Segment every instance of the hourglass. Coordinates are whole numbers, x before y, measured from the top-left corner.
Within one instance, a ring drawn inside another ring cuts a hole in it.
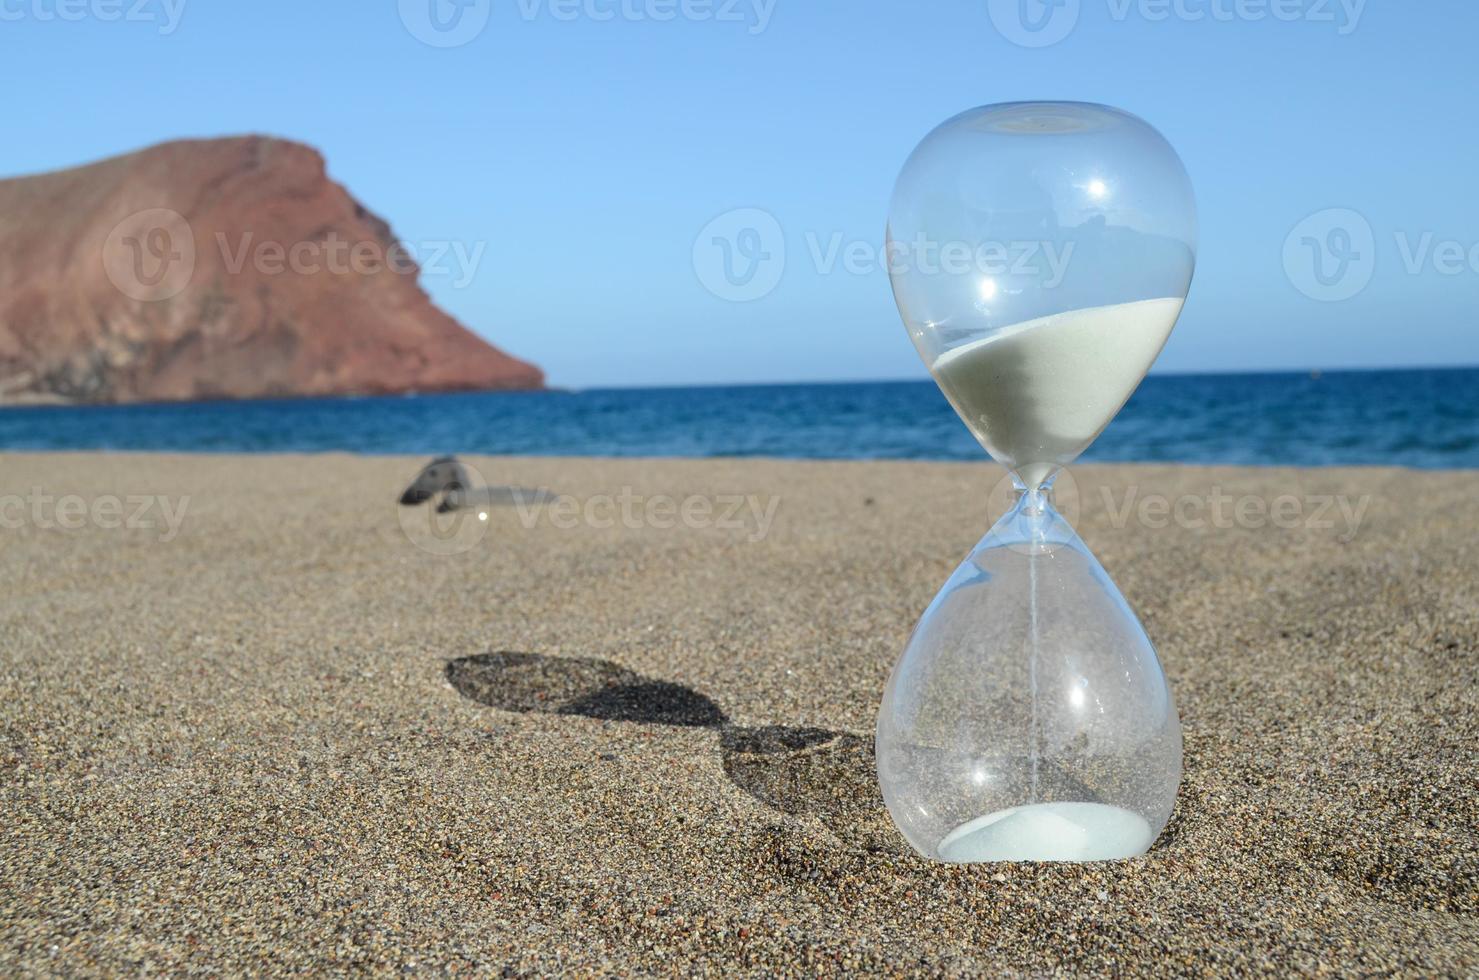
[[[1182,308],[1195,263],[1195,205],[1188,177],[1171,145],[1144,121],[1115,108],[1077,103],[1013,103],[972,109],[939,126],[913,151],[897,183],[889,217],[889,266],[895,297],[910,337],[946,397],[988,454],[1011,470],[1017,501],[959,566],[923,614],[889,679],[878,718],[876,749],[880,787],[893,820],[914,849],[948,863],[1007,860],[1090,861],[1133,857],[1146,851],[1168,821],[1181,775],[1182,734],[1171,694],[1151,641],[1106,572],[1054,507],[1052,485],[1057,472],[1086,449],[1121,408],[1159,353]]]

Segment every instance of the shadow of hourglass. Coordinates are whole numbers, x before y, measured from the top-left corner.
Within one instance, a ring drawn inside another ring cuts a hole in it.
[[[716,732],[724,772],[733,784],[764,805],[789,815],[816,818],[844,843],[875,851],[908,853],[905,845],[892,828],[878,792],[872,738],[818,728],[771,725],[745,727],[732,724],[719,706],[706,695],[680,684],[647,678],[611,662],[592,658],[567,658],[517,652],[496,652],[454,659],[445,666],[447,679],[463,697],[505,711],[577,716],[605,721],[711,729]]]

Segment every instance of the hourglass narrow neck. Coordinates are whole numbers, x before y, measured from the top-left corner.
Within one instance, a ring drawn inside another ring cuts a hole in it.
[[[1041,539],[1057,517],[1051,484],[1046,484],[1028,488],[1018,488],[1013,513],[1020,527],[1031,532],[1031,537]]]
[[[1056,509],[1051,478],[1045,482],[1029,487],[1014,478],[1016,497],[1010,510],[1001,519],[988,537],[1000,543],[1033,545],[1033,551],[1068,538],[1072,534]]]
[[[1030,488],[1018,486],[1016,490],[1016,497],[1014,508],[1027,516],[1038,516],[1056,510],[1051,483]]]
[[[1016,495],[1014,509],[1021,511],[1026,516],[1036,516],[1044,514],[1055,514],[1055,503],[1053,495],[1053,488],[1060,471],[1059,467],[1054,466],[1049,468],[1034,468],[1035,472],[1024,475],[1024,471],[1013,471],[1010,476]]]

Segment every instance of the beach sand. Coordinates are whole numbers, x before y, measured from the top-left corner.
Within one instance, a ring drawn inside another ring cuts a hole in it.
[[[1006,505],[1000,470],[987,464],[471,459],[486,479],[571,494],[593,521],[504,505],[431,536],[427,509],[394,503],[423,461],[402,458],[6,454],[0,457],[0,650],[0,974],[213,971],[880,973],[1300,972],[1456,974],[1479,971],[1479,473],[1132,466],[1076,467],[1063,506],[1141,616],[1169,675],[1185,732],[1185,776],[1171,824],[1146,857],[1114,864],[944,866],[916,858],[889,824],[872,775],[871,734],[884,681],[914,622],[957,562]],[[1182,510],[1161,527],[1160,498]]]

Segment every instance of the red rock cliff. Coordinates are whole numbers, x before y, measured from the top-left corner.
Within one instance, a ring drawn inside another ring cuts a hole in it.
[[[322,156],[307,146],[275,138],[247,137],[169,143],[75,169],[0,181],[0,400],[140,401],[540,388],[542,371],[497,350],[435,307],[419,286],[413,252],[400,246],[387,225],[327,177]]]

